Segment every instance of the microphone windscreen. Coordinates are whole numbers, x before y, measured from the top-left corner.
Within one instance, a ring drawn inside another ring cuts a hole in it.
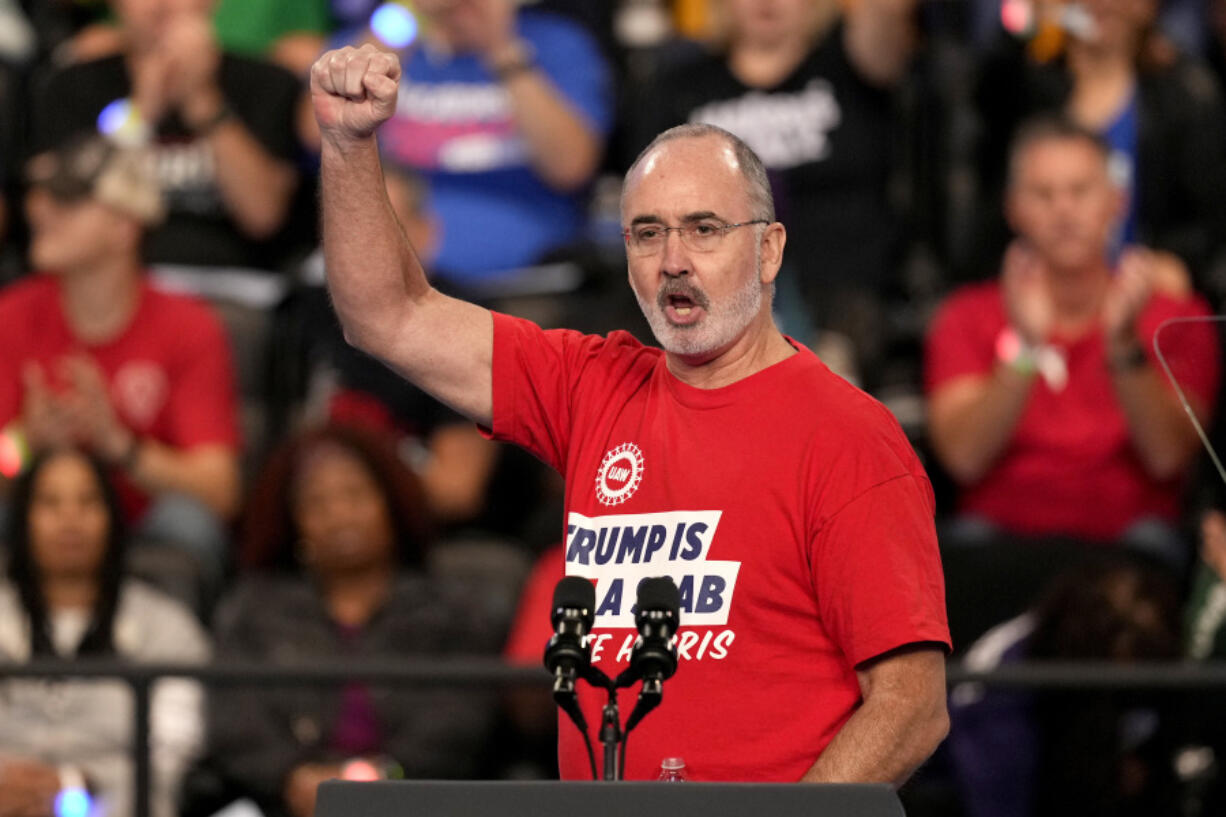
[[[594,621],[595,595],[595,588],[591,581],[585,578],[577,576],[567,576],[560,580],[555,587],[552,606],[552,619],[556,628],[559,611],[563,609],[578,609],[584,611],[583,618],[586,627],[589,631]]]
[[[675,618],[679,615],[680,603],[680,595],[679,590],[671,577],[647,578],[640,582],[637,592],[637,606],[640,611],[649,610],[657,610],[669,613]]]

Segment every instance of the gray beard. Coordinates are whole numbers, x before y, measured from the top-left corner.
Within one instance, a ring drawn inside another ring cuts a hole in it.
[[[635,288],[635,297],[659,345],[668,353],[685,356],[699,356],[709,354],[728,345],[740,335],[759,313],[762,303],[762,286],[760,282],[761,262],[759,257],[754,276],[725,301],[713,304],[701,291],[684,284],[662,286],[654,303],[647,302]],[[678,292],[693,293],[691,299],[704,306],[706,313],[698,323],[687,326],[674,326],[666,317],[667,296]]]

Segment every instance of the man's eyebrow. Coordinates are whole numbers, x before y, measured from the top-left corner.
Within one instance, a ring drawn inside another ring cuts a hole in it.
[[[690,213],[682,217],[682,223],[694,223],[713,219],[723,221],[719,216],[712,211],[699,211]],[[664,224],[665,220],[660,216],[653,214],[643,214],[633,218],[631,222],[631,226],[642,224]]]

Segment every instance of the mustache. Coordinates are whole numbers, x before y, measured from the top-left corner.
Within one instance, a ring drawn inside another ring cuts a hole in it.
[[[679,279],[669,279],[664,282],[657,294],[657,305],[662,310],[666,308],[669,302],[669,298],[674,296],[683,297],[691,301],[705,311],[709,311],[709,300],[704,292],[686,281]]]

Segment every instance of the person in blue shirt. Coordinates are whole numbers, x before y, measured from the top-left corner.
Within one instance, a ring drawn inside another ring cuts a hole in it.
[[[613,116],[612,78],[597,42],[581,25],[561,16],[518,8],[511,0],[421,0],[416,5],[422,34],[401,53],[405,74],[395,114],[381,132],[381,149],[390,163],[411,169],[425,177],[443,229],[437,264],[439,276],[461,287],[478,285],[493,274],[537,263],[545,254],[578,240],[586,217],[586,191],[600,163]]]

